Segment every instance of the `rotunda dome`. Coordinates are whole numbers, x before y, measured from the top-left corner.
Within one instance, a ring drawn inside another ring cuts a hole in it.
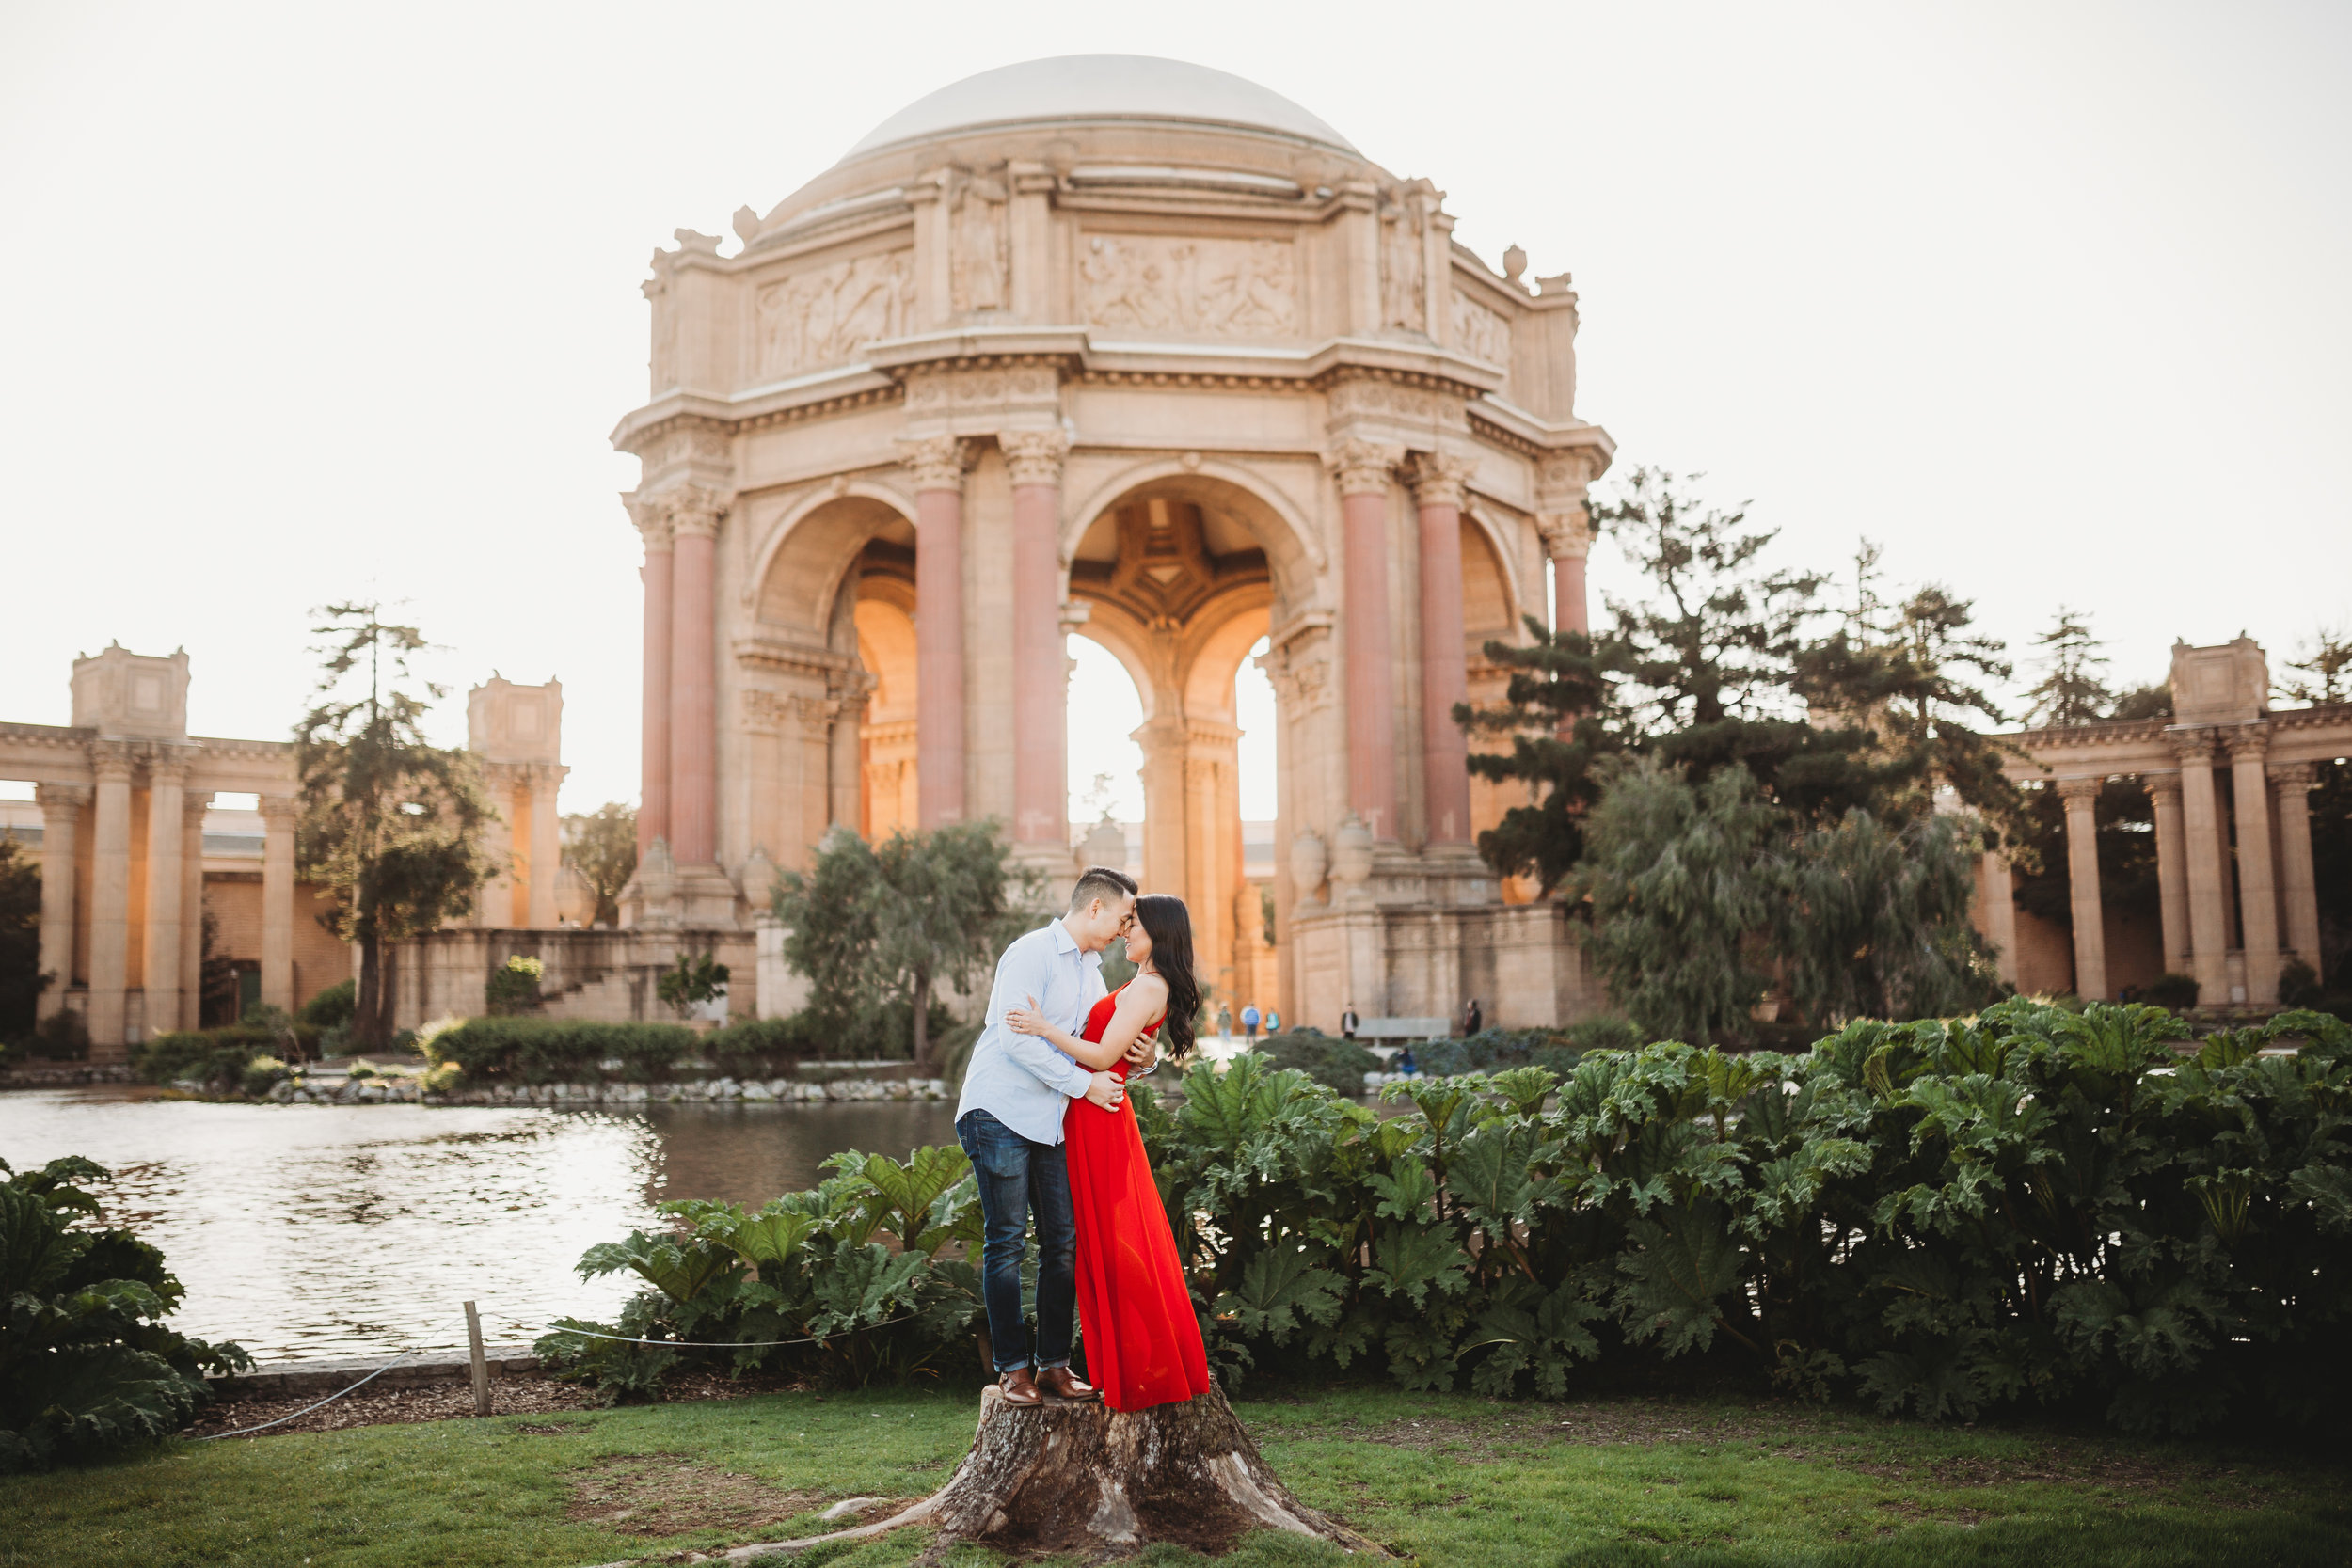
[[[844,155],[845,163],[891,147],[974,128],[1059,121],[1157,121],[1232,126],[1301,139],[1359,156],[1357,149],[1328,124],[1291,100],[1234,74],[1178,60],[1130,55],[1077,55],[1027,61],[978,73],[928,94],[884,120]]]

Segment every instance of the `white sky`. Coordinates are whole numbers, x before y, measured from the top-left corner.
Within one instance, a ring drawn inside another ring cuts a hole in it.
[[[645,389],[644,258],[680,226],[725,235],[735,207],[770,208],[902,103],[962,75],[1029,56],[1095,51],[1169,54],[1250,76],[1320,114],[1398,175],[1433,177],[1482,256],[1522,243],[1534,274],[1574,270],[1583,309],[1581,412],[1614,433],[1621,461],[1708,471],[1708,493],[1783,529],[1783,561],[1836,567],[1864,532],[1884,541],[1892,579],[1947,581],[2016,644],[2071,603],[2112,640],[2118,679],[2160,679],[2171,639],[2261,638],[2278,666],[2318,623],[2352,621],[2352,421],[2351,9],[2341,5],[1547,6],[1452,13],[1425,6],[1273,7],[1197,2],[1182,9],[1095,5],[251,7],[0,5],[0,718],[64,723],[70,659],[107,642],[192,654],[197,734],[280,736],[303,706],[308,606],[368,593],[399,601],[444,645],[444,737],[463,736],[462,688],[489,674],[565,681],[569,809],[636,792],[637,545],[614,496],[636,477],[605,436]],[[1135,766],[1112,725],[1076,725],[1073,780]],[[1134,702],[1081,673],[1073,705],[1089,713]],[[1594,562],[1596,594],[1623,581],[1605,543]],[[1261,760],[1244,814],[1272,812]]]

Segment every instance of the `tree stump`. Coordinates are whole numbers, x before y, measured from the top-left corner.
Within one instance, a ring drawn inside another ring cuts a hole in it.
[[[1018,1556],[1059,1553],[1121,1555],[1154,1542],[1169,1542],[1210,1553],[1222,1552],[1248,1529],[1272,1528],[1315,1537],[1381,1559],[1391,1555],[1375,1544],[1299,1502],[1268,1469],[1216,1384],[1190,1402],[1122,1415],[1100,1403],[1046,1402],[1026,1408],[1009,1405],[993,1384],[984,1391],[975,1445],[941,1491],[884,1520],[823,1536],[739,1547],[723,1554],[730,1560],[797,1552],[823,1543],[866,1539],[904,1526],[928,1525],[940,1530],[939,1547],[967,1541]]]

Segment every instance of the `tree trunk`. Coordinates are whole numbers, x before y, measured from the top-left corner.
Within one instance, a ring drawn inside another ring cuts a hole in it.
[[[355,1053],[373,1048],[380,1021],[378,1002],[384,989],[382,983],[382,957],[380,943],[372,936],[361,936],[360,941],[360,971],[358,983],[349,1049]]]
[[[913,1060],[919,1069],[927,1064],[929,1051],[928,1012],[930,991],[930,980],[928,972],[918,970],[913,987]]]
[[[820,1536],[744,1546],[721,1554],[726,1560],[798,1552],[821,1543],[861,1541],[904,1526],[928,1526],[940,1531],[929,1559],[954,1544],[969,1542],[1014,1555],[1128,1553],[1158,1541],[1212,1553],[1223,1552],[1249,1529],[1273,1529],[1314,1537],[1380,1559],[1391,1555],[1376,1544],[1298,1502],[1269,1470],[1215,1384],[1209,1392],[1191,1401],[1122,1415],[1098,1403],[1078,1404],[1051,1400],[1030,1408],[1008,1405],[994,1385],[983,1391],[976,1444],[944,1488],[929,1498],[876,1523]]]

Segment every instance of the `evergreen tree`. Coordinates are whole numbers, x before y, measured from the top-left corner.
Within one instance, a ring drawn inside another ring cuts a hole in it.
[[[32,1037],[39,996],[49,984],[60,983],[59,977],[40,972],[40,928],[42,877],[40,864],[15,838],[0,833],[0,1047]]]
[[[2111,662],[2099,653],[2106,643],[2092,636],[2087,617],[2061,607],[2052,628],[2036,640],[2043,678],[2026,692],[2025,718],[2029,724],[2047,727],[2080,725],[2103,719],[2116,703],[2117,694],[2106,685],[2098,673]]]
[[[1555,633],[1529,616],[1525,647],[1492,640],[1485,645],[1487,657],[1511,672],[1503,702],[1493,709],[1457,704],[1454,716],[1471,734],[1508,737],[1509,753],[1472,752],[1468,759],[1471,774],[1499,782],[1518,781],[1529,785],[1534,803],[1510,806],[1497,826],[1479,834],[1481,855],[1501,876],[1533,874],[1548,894],[1584,853],[1585,818],[1600,793],[1595,763],[1625,749],[1626,728],[1610,707],[1611,694],[1604,669],[1588,635],[1570,630]]]
[[[1905,824],[1888,824],[1857,808],[1836,823],[1797,834],[1782,860],[1772,909],[1773,949],[1789,991],[1810,1022],[1826,1030],[1861,1017],[1899,1020],[1967,1011],[1990,1002],[1999,994],[1990,954],[1969,922],[1977,848],[1961,825],[1948,816],[1934,815]]]
[[[471,911],[475,892],[495,869],[481,847],[484,831],[495,815],[479,783],[476,762],[468,752],[431,746],[421,732],[428,701],[447,694],[431,682],[405,691],[409,657],[428,646],[417,628],[386,623],[376,603],[330,605],[319,610],[324,662],[314,705],[294,731],[302,811],[297,830],[297,861],[303,877],[326,891],[332,910],[326,919],[338,935],[360,948],[360,971],[352,1040],[355,1050],[379,1048],[389,1041],[391,996],[384,961],[390,943],[429,931]]]
[[[2303,657],[2286,665],[2303,678],[2291,678],[2279,683],[2280,691],[2291,701],[2311,705],[2328,705],[2352,701],[2352,636],[2342,630],[2321,626],[2306,641]]]
[[[1772,887],[1771,849],[1782,835],[1785,815],[1765,800],[1749,772],[1735,763],[1695,783],[1680,768],[1644,758],[1607,769],[1609,785],[1589,816],[1587,853],[1576,870],[1575,890],[1591,899],[1594,927],[1585,948],[1616,1001],[1649,1037],[1703,1043],[1719,1031],[1738,1032],[1767,984],[1750,958],[1750,936],[1768,926]]]

